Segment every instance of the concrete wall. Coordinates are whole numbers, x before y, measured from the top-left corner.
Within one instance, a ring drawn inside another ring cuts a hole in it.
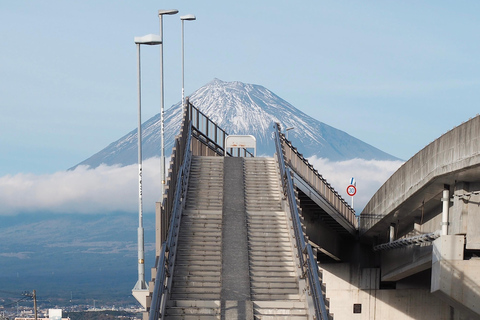
[[[463,236],[443,236],[434,241],[431,288],[432,293],[443,299],[452,305],[469,313],[476,319],[480,318],[480,258],[473,258],[468,260],[464,260],[464,250],[465,240]]]
[[[446,133],[420,151],[395,172],[376,193],[365,207],[362,214],[379,215],[386,215],[392,212],[403,202],[429,183],[434,178],[440,176],[470,167],[480,165],[480,115],[468,121]],[[378,219],[367,219],[362,219],[361,231],[365,231],[376,223]]]
[[[452,307],[447,303],[430,293],[429,285],[419,284],[417,288],[411,285],[400,289],[379,289],[380,269],[372,268],[361,269],[347,263],[334,263],[332,264],[322,264],[323,281],[326,286],[326,296],[329,301],[330,311],[333,315],[335,320],[369,320],[376,319],[380,320],[389,319],[401,320],[405,319],[428,320],[459,320],[474,319],[460,310]],[[361,313],[354,313],[354,304],[361,304]]]

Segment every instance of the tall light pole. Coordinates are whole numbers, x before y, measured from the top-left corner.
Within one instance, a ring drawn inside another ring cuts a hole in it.
[[[165,165],[164,142],[164,81],[163,58],[163,15],[173,15],[179,12],[175,9],[169,9],[167,10],[158,10],[159,22],[160,38],[161,42],[160,49],[160,62],[161,84],[161,106],[160,119],[161,125],[160,123],[161,135],[161,167],[160,165],[161,173],[161,189],[160,202],[163,206],[163,197],[166,177],[165,179]]]
[[[295,127],[290,127],[285,129],[286,134],[286,138],[288,141],[288,131],[295,129]]]
[[[139,223],[137,235],[138,235],[138,279],[136,284],[132,291],[132,293],[137,300],[146,308],[146,298],[148,290],[145,280],[144,249],[144,239],[143,216],[142,182],[142,136],[141,113],[141,75],[140,52],[140,45],[160,45],[162,42],[160,36],[151,34],[141,37],[135,37],[134,39],[137,49],[137,76],[138,80],[137,84],[138,96],[138,128],[137,132],[138,152],[138,161],[139,197]]]
[[[185,20],[190,21],[196,20],[196,19],[195,15],[191,14],[188,14],[180,17],[181,21],[182,31],[182,54],[182,100],[182,106],[186,105],[185,104],[184,87],[184,22]]]

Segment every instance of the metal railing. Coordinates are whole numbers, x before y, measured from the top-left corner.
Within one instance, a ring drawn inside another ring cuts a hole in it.
[[[275,132],[275,137],[276,153],[282,179],[283,190],[287,197],[295,235],[295,239],[297,247],[299,260],[302,267],[302,274],[306,275],[306,279],[313,301],[315,309],[315,319],[329,320],[326,308],[324,295],[323,295],[317,261],[310,244],[306,241],[302,226],[293,184],[292,174],[289,168],[286,166],[284,150],[282,144],[280,134],[280,126],[276,124],[277,130]]]
[[[193,127],[192,130],[192,134],[205,148],[202,149],[194,144],[193,149],[195,155],[218,155],[223,156],[225,152],[225,140],[228,135],[225,130],[221,128],[206,115],[199,110],[192,104],[190,103],[189,98],[186,98],[186,104],[188,111],[188,115]],[[253,157],[253,154],[246,149],[235,149],[230,149],[226,151],[228,156],[249,157]]]
[[[156,274],[150,307],[149,320],[165,319],[163,317],[172,282],[174,263],[176,256],[176,248],[182,211],[187,190],[192,154],[191,150],[192,132],[191,122],[187,120],[188,108],[184,112],[184,116],[181,129],[181,134],[177,136],[170,163],[169,183],[173,183],[167,185],[164,201],[163,211],[161,215],[165,223],[162,223],[162,228],[168,228],[168,232],[164,237],[159,256],[157,257],[156,270]]]
[[[327,181],[309,162],[291,143],[290,141],[286,140],[284,135],[280,131],[280,126],[277,122],[275,125],[276,129],[276,134],[278,134],[285,153],[285,161],[287,165],[309,185],[339,213],[353,226],[357,228],[358,223],[357,218],[355,215],[355,211],[341,196]]]

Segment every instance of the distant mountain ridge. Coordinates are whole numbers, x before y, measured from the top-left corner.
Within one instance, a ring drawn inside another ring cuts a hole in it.
[[[273,155],[274,151],[273,134],[273,122],[279,122],[283,129],[290,127],[296,128],[289,133],[289,138],[305,157],[315,156],[335,161],[341,161],[357,158],[369,160],[400,160],[342,131],[332,127],[305,114],[263,86],[238,82],[226,82],[215,78],[213,81],[195,91],[190,97],[190,102],[209,117],[229,134],[253,134],[257,140],[257,155]],[[135,129],[89,158],[78,164],[96,167],[103,163],[109,165],[119,164],[123,166],[137,163],[137,130]],[[143,133],[143,155],[144,159],[160,155],[160,115],[156,114],[142,125]],[[173,147],[174,137],[178,134],[182,115],[180,101],[165,112],[165,155],[169,156]]]

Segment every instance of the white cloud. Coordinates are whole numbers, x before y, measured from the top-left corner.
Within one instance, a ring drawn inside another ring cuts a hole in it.
[[[102,165],[94,169],[84,166],[80,166],[71,171],[62,171],[45,175],[23,174],[9,175],[0,177],[0,215],[8,215],[23,212],[37,212],[84,213],[98,213],[120,211],[138,213],[138,164],[123,167]],[[144,161],[142,178],[143,190],[143,212],[151,212],[155,211],[155,203],[160,197],[160,159],[152,158]]]
[[[332,162],[326,159],[314,157],[307,159],[319,172],[341,195],[351,205],[351,197],[347,195],[346,190],[351,178],[354,177],[356,181],[357,192],[354,198],[354,208],[358,214],[361,212],[367,203],[375,193],[383,184],[403,163],[402,161],[384,161],[374,160],[354,159],[346,161]]]
[[[24,212],[90,213],[98,213],[120,211],[138,213],[138,164],[123,167],[102,165],[95,169],[91,169],[85,166],[81,166],[71,171],[62,171],[46,175],[23,174],[11,175],[0,177],[0,215],[9,215]],[[351,203],[350,197],[346,193],[346,188],[352,176],[356,178],[357,186],[357,193],[354,199],[356,211],[360,212],[371,197],[376,191],[402,163],[401,161],[381,161],[356,159],[339,162],[334,162],[324,159],[313,157],[308,160],[346,200]],[[155,203],[160,197],[160,159],[153,158],[143,161],[143,212],[155,212]],[[167,158],[167,167],[169,162]]]

